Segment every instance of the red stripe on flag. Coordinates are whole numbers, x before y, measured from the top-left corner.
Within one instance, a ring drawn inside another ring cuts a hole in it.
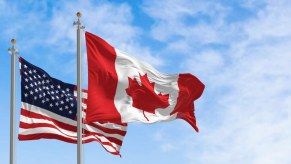
[[[76,133],[76,126],[65,123],[46,116],[39,113],[32,112],[25,109],[21,109],[21,116],[29,118],[31,123],[24,122],[20,121],[19,127],[23,130],[18,136],[19,140],[32,140],[44,138],[47,139],[56,139],[70,143],[77,143],[77,134],[73,136],[67,134],[72,133]],[[112,154],[116,155],[120,155],[119,148],[122,144],[122,140],[125,134],[124,131],[117,129],[111,129],[105,130],[108,132],[103,132],[102,130],[95,127],[97,129],[102,133],[98,133],[93,128],[92,131],[83,129],[83,143],[89,143],[87,142],[97,141],[102,145],[104,149]],[[110,136],[110,134],[115,135],[119,134],[121,139]],[[37,128],[47,128],[45,132],[37,130]],[[104,142],[100,139],[104,137],[108,140]],[[106,145],[112,148],[110,149],[106,148]],[[87,124],[84,124],[84,126],[91,126]],[[124,135],[120,135],[120,133],[124,133]],[[117,148],[114,144],[118,145]],[[103,129],[107,129],[104,126]],[[31,134],[25,134],[29,132]],[[51,122],[46,122],[46,120],[49,121]],[[113,133],[116,131],[118,133]],[[41,121],[44,120],[44,122]]]
[[[55,126],[62,127],[62,128],[73,132],[77,132],[76,126],[70,125],[56,120],[51,118],[52,117],[49,117],[36,113],[23,109],[21,109],[21,115],[27,117],[28,117],[32,119],[42,119],[50,121],[52,121]],[[29,127],[30,126],[26,127],[29,128]],[[23,128],[25,128],[24,126]]]
[[[86,123],[89,125],[103,131],[103,132],[111,134],[118,134],[124,136],[125,136],[126,132],[126,131],[119,130],[115,129],[114,130],[102,127],[93,123]]]
[[[48,123],[39,123],[27,124],[29,123],[20,122],[20,128],[28,129],[32,128],[43,127],[47,127],[54,128],[64,135],[66,135],[57,127],[61,127],[61,129],[67,130],[73,132],[77,132],[77,127],[72,125],[67,124],[56,120],[49,117],[29,111],[22,109],[21,111],[21,115],[24,116],[28,117],[32,119],[42,119],[47,120],[53,122],[53,125]],[[83,128],[83,133],[85,138],[85,136],[94,135],[99,135],[104,136],[110,141],[116,144],[121,146],[122,145],[122,141],[116,138],[111,137],[106,135],[105,133],[111,134],[120,134],[121,136],[125,136],[126,132],[124,131],[119,130],[115,129],[108,129],[96,125],[92,127],[94,127],[102,132],[105,132],[103,133],[99,133],[95,132],[89,131]],[[93,122],[92,124],[89,126],[92,126]],[[71,136],[69,137],[73,137],[75,136]]]
[[[58,127],[51,124],[45,123],[37,123],[29,124],[24,122],[20,122],[20,126],[19,127],[23,129],[40,128],[44,127],[48,128],[52,128],[58,130],[63,136],[61,137],[67,138],[67,142],[74,143],[78,142],[76,136],[71,136],[64,133]],[[122,146],[122,141],[121,141],[118,139],[111,137],[106,136],[102,134],[94,132],[92,132],[84,130],[85,131],[87,131],[83,133],[83,138],[85,137],[97,135],[100,136],[105,136],[109,141],[114,143],[120,146]],[[96,139],[88,141],[88,139],[84,139],[83,143],[86,143],[91,142],[96,140]],[[49,133],[44,133],[46,134],[51,134]],[[70,138],[75,138],[74,140]],[[44,134],[43,133],[39,133],[42,134]],[[39,134],[38,132],[37,134]]]
[[[77,138],[73,139],[62,136],[56,134],[44,133],[36,133],[38,134],[33,134],[25,135],[19,134],[18,137],[19,140],[24,140],[22,141],[29,140],[47,139],[58,139],[58,140],[70,143],[76,144],[77,142]],[[112,147],[115,151],[111,152],[112,151],[108,151],[105,147],[104,149],[108,152],[115,155],[120,155],[120,152],[109,142],[102,142],[96,138],[90,138],[82,142],[85,143],[87,143],[95,141],[100,142],[103,147],[105,146],[103,145]]]

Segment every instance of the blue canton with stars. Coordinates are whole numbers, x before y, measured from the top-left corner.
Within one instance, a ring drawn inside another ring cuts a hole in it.
[[[65,83],[61,81],[51,77],[42,69],[31,64],[22,58],[20,58],[21,68],[21,101],[41,108],[57,114],[71,119],[75,119],[77,111],[77,102],[74,96],[74,90],[75,86],[71,84]]]

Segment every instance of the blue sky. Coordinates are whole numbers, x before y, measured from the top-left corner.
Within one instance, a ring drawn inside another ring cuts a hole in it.
[[[191,72],[201,79],[206,85],[205,92],[196,104],[196,114],[200,130],[197,134],[187,123],[181,120],[150,125],[135,123],[130,124],[121,150],[122,158],[108,154],[97,142],[84,145],[84,164],[109,163],[122,163],[126,164],[137,163],[143,164],[154,163],[213,164],[252,163],[258,164],[275,163],[286,164],[291,162],[290,154],[291,150],[291,21],[291,2],[287,0],[274,1],[270,0],[240,0],[230,1],[224,0],[214,1],[192,0],[165,0],[107,1],[103,0],[55,1],[32,1],[0,0],[0,88],[1,92],[0,139],[0,163],[9,163],[9,130],[10,56],[6,51],[11,45],[11,38],[17,39],[16,46],[19,50],[22,57],[47,71],[51,76],[70,83],[76,83],[76,47],[75,28],[72,24],[76,18],[75,13],[80,10],[83,14],[82,22],[86,26],[86,30],[101,36],[117,48],[127,52],[133,56],[152,65],[162,72],[169,73]],[[41,164],[76,163],[76,145],[70,144],[55,140],[38,140],[34,141],[16,142],[16,160],[18,164]],[[17,92],[16,117],[19,121],[20,93],[19,75],[17,72]],[[84,62],[84,74],[86,74],[86,62]],[[86,85],[86,76],[83,77]],[[86,60],[85,50],[83,55]]]

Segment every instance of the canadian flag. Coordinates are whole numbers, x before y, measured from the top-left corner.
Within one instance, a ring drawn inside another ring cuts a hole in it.
[[[125,123],[139,121],[137,122],[150,123],[173,120],[177,118],[184,119],[198,132],[198,128],[196,125],[196,119],[194,113],[194,101],[200,97],[205,87],[203,83],[197,78],[191,74],[184,74],[168,75],[160,73],[151,66],[129,56],[125,53],[113,47],[101,38],[90,33],[85,32],[88,60],[88,92],[87,113],[86,117],[87,121],[112,122],[120,122]]]

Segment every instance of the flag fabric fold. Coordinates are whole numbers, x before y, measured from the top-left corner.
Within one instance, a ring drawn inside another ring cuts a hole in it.
[[[21,107],[18,140],[25,140],[50,139],[55,139],[71,143],[77,143],[77,102],[76,98],[77,94],[77,87],[74,85],[66,83],[52,77],[43,70],[42,69],[31,64],[22,58],[19,58],[20,63],[21,83]],[[85,118],[87,109],[87,91],[83,90],[82,96],[83,100],[82,104],[83,108],[83,143],[88,143],[94,141],[98,142],[110,153],[116,155],[120,155],[120,149],[122,145],[123,139],[126,134],[127,128],[127,124],[104,122],[103,123],[97,122],[87,122]]]
[[[196,119],[194,113],[194,101],[198,99],[202,94],[205,86],[200,80],[190,73],[185,74],[167,75],[159,72],[151,66],[146,63],[140,61],[115,48],[99,37],[86,31],[86,44],[88,64],[88,106],[86,118],[89,121],[113,121],[127,123],[136,121],[146,123],[152,123],[177,119],[184,119],[197,131]]]

